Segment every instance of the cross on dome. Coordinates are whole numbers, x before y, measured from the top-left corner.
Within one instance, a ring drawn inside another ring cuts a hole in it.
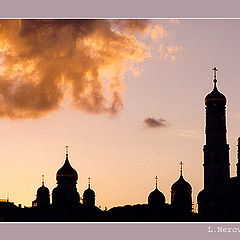
[[[67,145],[65,148],[66,156],[68,156],[69,151],[69,147]]]
[[[44,175],[42,175],[42,185],[44,185]]]
[[[211,70],[213,70],[214,76],[214,80],[213,81],[216,87],[217,79],[217,73],[218,69],[215,67]]]
[[[89,176],[88,181],[88,188],[90,188],[90,182],[91,178]]]
[[[157,187],[158,179],[157,175],[155,178],[156,182],[156,189]]]
[[[182,176],[183,166],[183,162],[182,161],[178,164],[180,164],[180,176]]]

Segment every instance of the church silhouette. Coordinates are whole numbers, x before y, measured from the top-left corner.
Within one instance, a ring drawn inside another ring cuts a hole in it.
[[[199,215],[203,218],[217,220],[223,220],[230,219],[239,221],[240,205],[240,167],[239,163],[240,159],[240,153],[239,146],[240,138],[238,138],[238,152],[237,177],[230,178],[229,146],[227,142],[226,134],[227,130],[226,125],[226,97],[217,90],[217,80],[216,75],[217,71],[216,67],[213,68],[214,74],[214,88],[211,93],[208,94],[205,99],[206,113],[206,127],[205,131],[206,137],[206,143],[203,148],[204,154],[204,188],[198,195],[198,209]]]
[[[183,163],[180,161],[180,171],[179,178],[171,187],[171,204],[166,203],[165,195],[158,188],[158,177],[155,178],[155,189],[148,195],[147,204],[128,205],[121,207],[114,207],[108,210],[102,210],[95,205],[95,192],[91,189],[89,177],[88,182],[88,187],[83,194],[81,199],[77,189],[78,172],[70,165],[68,146],[66,148],[66,152],[65,161],[62,167],[58,170],[56,175],[57,185],[52,191],[51,198],[49,189],[45,186],[44,179],[42,175],[42,184],[37,190],[36,198],[32,203],[32,207],[27,207],[17,206],[8,200],[0,200],[0,221],[25,221],[29,222],[52,221],[76,221],[80,222],[99,221],[106,222],[115,221],[119,222],[124,221],[145,221],[221,221],[240,221],[240,138],[238,138],[238,153],[237,176],[230,178],[229,147],[226,136],[227,129],[226,124],[226,97],[217,90],[217,70],[214,66],[213,90],[205,98],[206,120],[206,126],[205,130],[206,138],[206,143],[203,148],[204,154],[204,189],[197,195],[198,213],[193,211],[192,198],[192,186],[183,178]]]

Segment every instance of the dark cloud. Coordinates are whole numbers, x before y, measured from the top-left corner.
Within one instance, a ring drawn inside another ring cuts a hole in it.
[[[162,119],[156,119],[149,117],[147,118],[146,119],[145,117],[144,122],[147,127],[154,128],[167,127],[169,125],[167,121],[167,120],[160,118]]]

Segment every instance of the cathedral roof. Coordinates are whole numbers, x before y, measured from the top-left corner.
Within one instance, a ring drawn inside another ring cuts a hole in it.
[[[37,193],[38,197],[40,194],[41,196],[44,195],[49,195],[49,190],[46,186],[42,185],[42,186],[38,188]]]
[[[180,164],[181,165],[180,172],[180,176],[178,180],[174,183],[173,184],[171,188],[172,193],[173,192],[182,191],[184,190],[185,191],[191,192],[192,190],[192,188],[190,184],[183,178],[182,167],[183,163],[181,161]]]
[[[165,197],[163,193],[158,190],[158,188],[154,188],[156,189],[154,190],[149,194],[148,199],[148,203],[155,202],[157,202],[161,204],[161,203],[164,204],[165,202]]]
[[[177,181],[172,185],[171,190],[173,192],[177,192],[175,191],[181,190],[192,191],[192,188],[190,184],[184,179],[182,175],[181,175]]]
[[[89,188],[85,190],[83,194],[83,197],[95,197],[95,192],[91,189]]]
[[[95,197],[95,193],[90,187],[90,178],[89,176],[88,181],[89,179],[88,188],[84,191],[83,196],[84,198],[88,197],[86,198],[90,197],[94,198]]]
[[[214,81],[213,79],[214,84],[214,88],[213,88],[212,92],[209,93],[205,98],[205,104],[208,105],[208,103],[218,103],[220,102],[226,104],[226,98],[223,94],[218,91],[216,84],[217,83],[216,74],[217,69],[215,68],[212,69],[215,71],[214,76]]]
[[[164,194],[160,191],[159,190],[157,187],[157,181],[158,179],[156,175],[156,188],[149,194],[148,199],[148,204],[164,204],[165,202],[165,198]]]
[[[223,94],[219,92],[215,84],[214,88],[211,93],[208,94],[205,98],[205,102],[206,106],[209,102],[217,101],[218,102],[224,102],[222,103],[226,104],[226,98]]]
[[[45,186],[44,185],[44,175],[42,175],[42,186],[38,188],[37,192],[37,196],[49,196],[49,189]]]
[[[57,171],[57,175],[56,176],[57,180],[66,178],[68,179],[70,178],[76,181],[78,180],[78,176],[77,171],[73,168],[72,167],[70,164],[68,157],[68,151],[66,154],[66,157],[64,165]]]

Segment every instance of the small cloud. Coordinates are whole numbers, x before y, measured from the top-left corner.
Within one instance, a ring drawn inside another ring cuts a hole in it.
[[[175,54],[181,50],[182,50],[182,47],[180,46],[169,46],[171,47],[167,47],[167,50],[169,54]]]
[[[162,45],[160,45],[158,49],[158,51],[160,55],[160,57],[166,59],[170,59],[170,61],[174,62],[176,61],[176,57],[179,52],[183,50],[184,49],[180,46],[168,46],[166,47]]]
[[[145,117],[144,122],[147,127],[154,128],[167,127],[169,125],[167,121],[167,120],[160,118],[161,119],[156,119],[149,117],[147,118],[146,119]]]
[[[164,37],[165,35],[166,37],[166,30],[160,25],[156,25],[151,31],[150,35],[153,41],[154,40],[158,40]]]
[[[200,133],[196,131],[188,129],[178,129],[177,131],[177,135],[180,135],[178,136],[194,139],[201,139],[202,137]]]

